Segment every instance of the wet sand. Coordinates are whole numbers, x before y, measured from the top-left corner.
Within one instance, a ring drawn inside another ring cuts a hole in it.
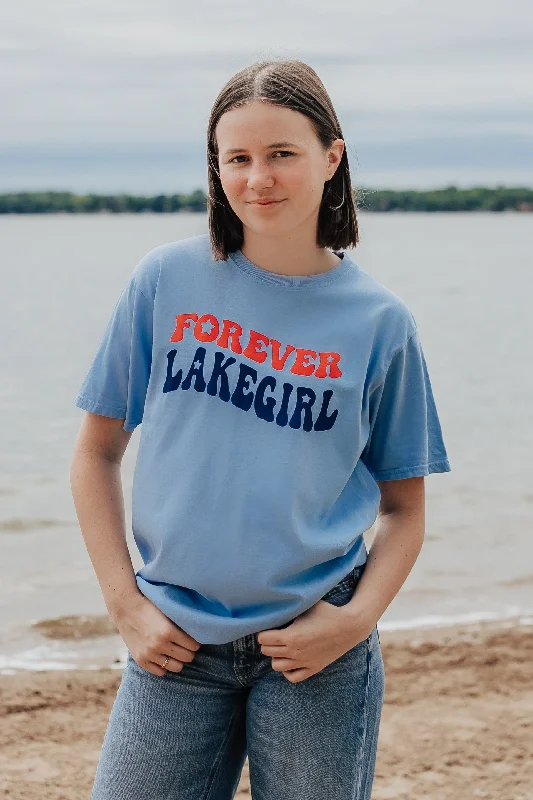
[[[386,693],[380,732],[373,800],[468,800],[479,798],[494,800],[533,800],[533,627],[511,620],[504,623],[486,623],[448,628],[380,633],[386,673]],[[88,800],[108,717],[122,675],[119,669],[36,672],[21,671],[11,675],[0,675],[0,796],[14,800]],[[250,797],[246,761],[237,795],[238,800]]]

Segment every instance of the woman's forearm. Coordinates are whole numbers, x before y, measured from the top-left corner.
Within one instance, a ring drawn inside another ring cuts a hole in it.
[[[113,617],[123,609],[133,597],[139,594],[134,571],[126,539],[124,504],[120,467],[120,463],[112,461],[96,453],[80,450],[73,457],[70,470],[70,479],[72,494],[81,531],[108,610]]]
[[[347,605],[343,607],[351,618],[366,627],[370,632],[399,591],[405,581],[418,557],[423,543],[425,528],[424,514],[422,510],[418,513],[408,510],[399,510],[379,515],[376,521],[376,534],[368,555],[366,567],[357,585],[353,596]]]

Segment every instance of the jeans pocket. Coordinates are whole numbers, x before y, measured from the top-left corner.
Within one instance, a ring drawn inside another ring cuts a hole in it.
[[[355,589],[364,570],[365,564],[355,567],[331,589],[324,595],[321,599],[334,605],[339,606],[346,604],[350,600],[354,593]]]

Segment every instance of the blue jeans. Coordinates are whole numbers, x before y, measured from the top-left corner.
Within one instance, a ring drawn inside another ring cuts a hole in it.
[[[262,654],[255,632],[225,644],[202,644],[191,662],[185,662],[181,671],[155,675],[135,663],[130,652],[110,715],[90,800],[231,800],[235,794],[247,755],[252,800],[369,800],[373,782],[378,735],[385,686],[383,662],[377,626],[368,637],[319,672],[294,684],[272,668],[270,657]],[[338,606],[347,604],[366,565],[356,567],[321,599]]]

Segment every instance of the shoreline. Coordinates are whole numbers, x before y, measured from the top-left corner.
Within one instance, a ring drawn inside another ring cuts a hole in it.
[[[3,631],[4,653],[0,653],[0,676],[19,674],[26,671],[34,672],[53,671],[91,671],[103,669],[123,669],[126,663],[127,648],[108,614],[87,614],[83,615],[70,615],[34,620],[25,626],[20,626]],[[510,607],[507,613],[489,612],[472,612],[453,617],[429,615],[409,619],[383,622],[379,620],[377,625],[380,636],[391,642],[415,642],[419,640],[434,641],[445,644],[450,637],[458,637],[462,640],[474,640],[484,632],[509,627],[533,626],[533,612]]]
[[[378,628],[385,665],[386,685],[372,800],[465,800],[474,796],[504,800],[533,800],[533,620],[509,619],[391,631]],[[68,800],[89,795],[111,706],[121,679],[121,669],[106,667],[94,670],[81,669],[40,671],[22,670],[0,676],[1,751],[0,788],[11,800]],[[249,799],[248,765],[246,761],[236,796],[237,800]]]

